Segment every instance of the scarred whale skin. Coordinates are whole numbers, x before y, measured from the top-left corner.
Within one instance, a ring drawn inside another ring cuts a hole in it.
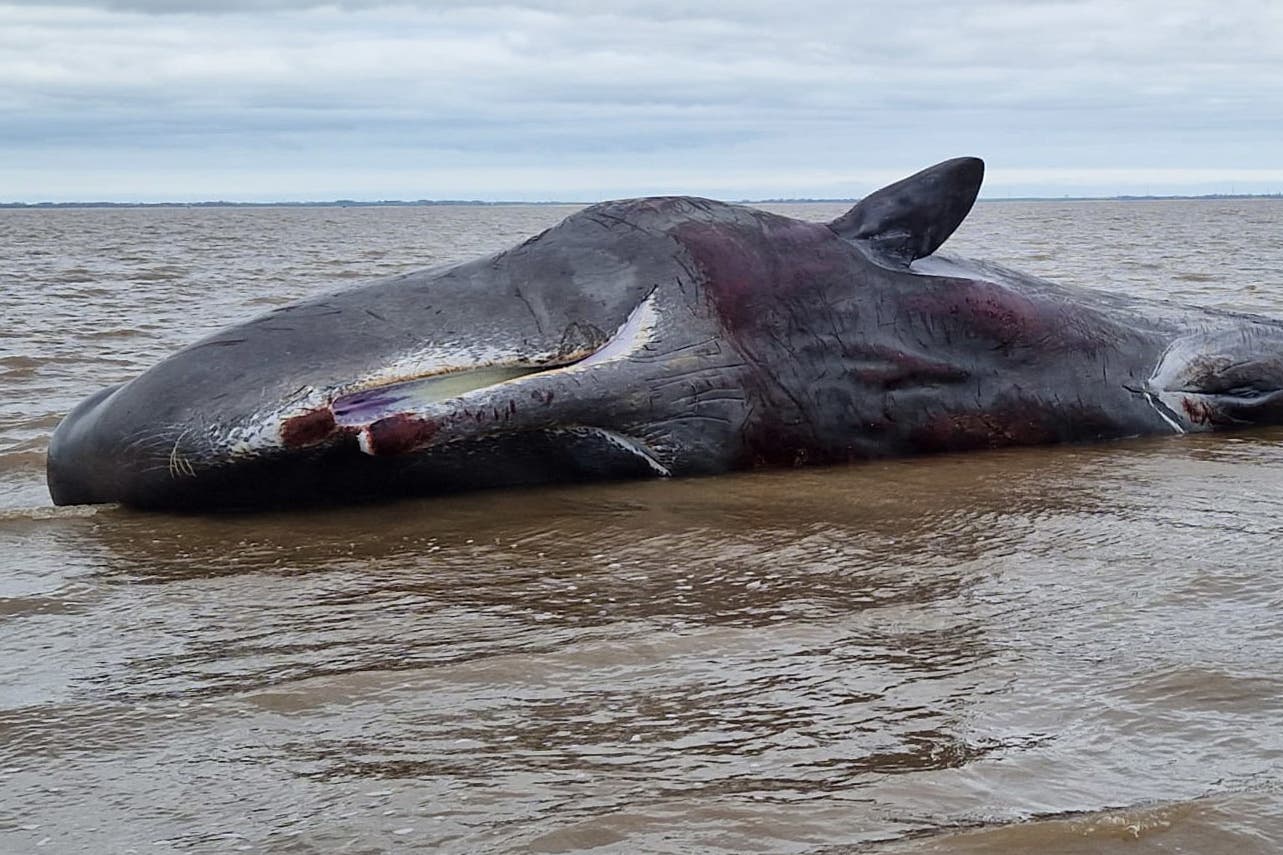
[[[418,271],[284,307],[194,343],[133,380],[90,397],[65,418],[50,441],[47,481],[55,504],[121,501],[138,507],[211,509],[340,501],[585,479],[703,475],[756,467],[843,463],[891,456],[1186,432],[1283,422],[1283,324],[1276,320],[1055,284],[1001,267],[936,253],[969,212],[984,176],[981,160],[961,158],[943,162],[872,194],[832,223],[813,223],[699,198],[657,197],[595,204],[510,250],[466,263]]]

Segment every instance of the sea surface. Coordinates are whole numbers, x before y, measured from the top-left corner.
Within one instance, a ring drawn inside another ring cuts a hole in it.
[[[558,207],[0,210],[0,853],[564,853],[1270,853],[1283,851],[1283,430],[1018,450],[723,477],[499,492],[302,513],[191,517],[139,513],[113,506],[52,508],[42,476],[48,437],[63,413],[92,390],[127,379],[196,337],[288,301],[387,274],[507,247],[570,213]],[[1269,200],[982,203],[947,247],[1074,284],[1283,316],[1283,202]],[[771,209],[827,220],[840,205],[773,205]]]

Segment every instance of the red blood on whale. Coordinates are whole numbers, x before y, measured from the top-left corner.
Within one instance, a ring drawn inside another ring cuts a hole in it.
[[[379,456],[396,454],[408,452],[427,444],[440,430],[440,423],[430,419],[422,419],[406,414],[398,414],[375,421],[367,427],[368,449],[369,453]]]
[[[297,448],[315,444],[324,440],[333,434],[337,427],[333,413],[328,407],[323,407],[286,419],[281,426],[281,437],[286,447]]]

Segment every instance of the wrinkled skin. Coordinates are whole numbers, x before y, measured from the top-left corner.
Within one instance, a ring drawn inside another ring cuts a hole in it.
[[[596,204],[507,252],[455,266],[420,271],[285,307],[190,345],[131,382],[93,395],[63,420],[51,442],[47,469],[56,504],[117,501],[149,508],[228,508],[351,500],[569,480],[709,474],[754,467],[838,463],[899,455],[1113,438],[1283,422],[1283,323],[1061,286],[993,265],[935,254],[970,209],[984,173],[981,161],[965,158],[942,163],[873,194],[832,224],[811,223],[697,198],[663,197]]]

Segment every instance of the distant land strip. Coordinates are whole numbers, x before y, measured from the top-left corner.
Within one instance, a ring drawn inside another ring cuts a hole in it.
[[[365,201],[341,199],[329,201],[280,201],[258,202],[215,201],[179,202],[119,202],[97,201],[43,202],[0,202],[0,209],[77,209],[100,208],[226,208],[293,207],[306,208],[480,206],[561,206],[594,204],[589,202],[568,201],[404,200]],[[1283,193],[1266,194],[1141,195],[1093,196],[1042,196],[981,198],[979,202],[1068,202],[1091,201],[1175,201],[1283,199]],[[734,200],[740,204],[854,204],[859,198],[768,198]]]

